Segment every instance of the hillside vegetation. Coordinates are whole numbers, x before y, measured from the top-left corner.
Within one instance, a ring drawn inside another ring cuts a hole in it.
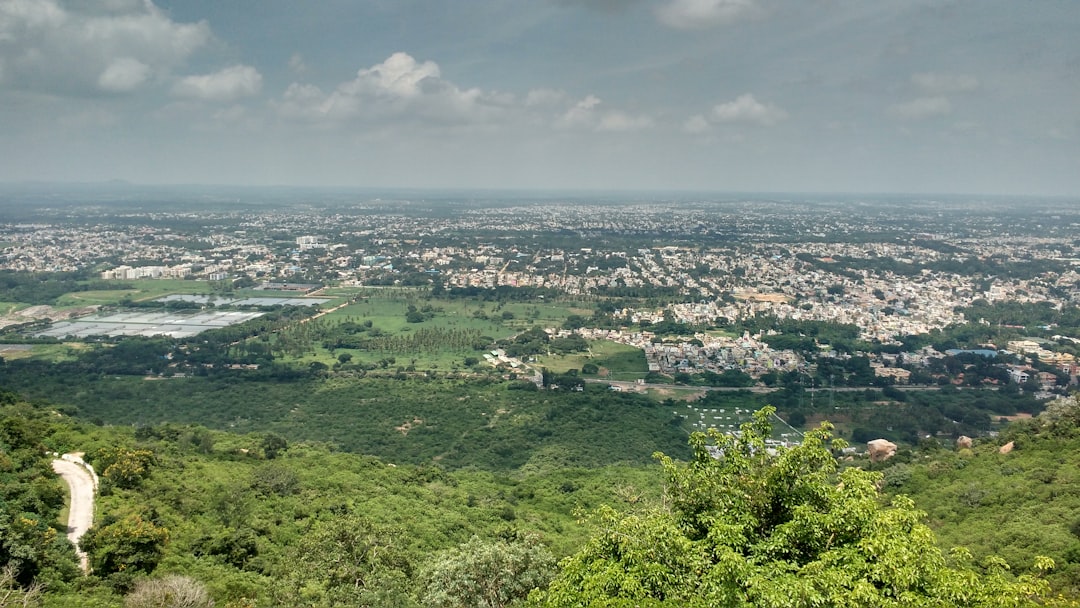
[[[1052,403],[1043,414],[1032,420],[1013,423],[998,438],[978,440],[971,449],[925,447],[907,462],[886,462],[883,471],[886,492],[909,495],[927,514],[927,523],[937,531],[942,546],[966,546],[979,561],[996,554],[1016,573],[1032,572],[1038,555],[1053,557],[1057,567],[1047,576],[1056,588],[1072,596],[1080,595],[1080,401],[1076,396]],[[1012,450],[1002,454],[1000,447],[1012,442]]]
[[[470,606],[483,597],[491,605],[579,606],[849,606],[859,602],[885,606],[1023,606],[1049,594],[1048,580],[1069,594],[1074,542],[1031,547],[1003,537],[985,544],[1005,558],[984,559],[981,540],[994,538],[990,530],[971,528],[963,539],[975,556],[941,550],[962,535],[963,520],[945,521],[932,499],[955,492],[936,462],[970,462],[945,476],[978,470],[980,461],[1008,462],[981,445],[971,454],[940,453],[925,464],[898,463],[881,474],[851,467],[839,471],[827,425],[808,434],[803,444],[771,456],[763,448],[772,412],[764,410],[735,438],[714,433],[692,435],[689,460],[662,457],[662,467],[523,467],[513,474],[393,463],[379,458],[332,451],[325,444],[290,441],[274,433],[237,434],[178,424],[108,427],[89,425],[51,407],[30,405],[5,392],[0,413],[3,494],[0,498],[0,556],[9,568],[2,589],[27,605],[113,607],[144,605],[180,588],[219,606]],[[102,476],[95,526],[81,544],[91,554],[92,576],[81,577],[59,519],[64,502],[63,485],[47,471],[49,453],[83,450]],[[1028,472],[1027,454],[1044,455],[1078,440],[1075,416],[1068,410],[1053,423],[1016,431],[1012,464]],[[1068,535],[1071,521],[1057,522],[1071,503],[1052,504],[1054,496],[1017,490],[1010,499],[1037,534],[1054,529]],[[917,501],[880,496],[874,486],[882,478],[886,487],[911,489]],[[1061,493],[1075,497],[1076,482],[1056,477]],[[924,499],[940,539],[921,523]],[[1055,468],[1059,477],[1076,468]]]

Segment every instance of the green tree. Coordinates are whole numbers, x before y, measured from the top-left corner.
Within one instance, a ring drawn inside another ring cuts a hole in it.
[[[105,575],[120,572],[128,573],[138,571],[149,573],[155,568],[163,555],[170,534],[167,529],[159,526],[137,514],[130,514],[124,518],[92,528],[80,539],[80,546],[89,555],[94,574]]]
[[[275,605],[331,607],[396,607],[415,606],[406,592],[407,581],[412,571],[400,532],[374,523],[360,515],[346,514],[315,523],[298,544],[290,560],[283,564],[286,568],[275,591]]]
[[[264,454],[267,459],[275,459],[279,454],[287,449],[288,445],[287,440],[283,437],[275,433],[266,433],[263,438],[261,444]]]
[[[465,544],[440,554],[422,570],[419,576],[421,605],[439,608],[503,608],[525,598],[531,590],[547,585],[553,576],[555,562],[553,556],[533,535],[521,535],[517,539],[485,541],[475,536]]]
[[[875,487],[881,475],[852,467],[839,472],[829,448],[830,427],[826,424],[808,433],[799,447],[766,449],[773,409],[767,406],[742,427],[739,436],[695,433],[690,440],[694,455],[688,464],[660,455],[667,477],[666,506],[624,516],[605,508],[595,516],[596,531],[583,549],[563,563],[561,573],[546,593],[537,595],[538,604],[553,607],[588,606],[766,606],[770,607],[925,606],[1029,606],[1049,588],[1043,580],[1025,575],[1010,580],[993,562],[985,573],[970,568],[962,551],[947,559],[936,545],[934,535],[921,521],[923,514],[904,496],[883,507]],[[1038,561],[1043,571],[1053,566],[1049,559]]]
[[[130,489],[138,486],[144,479],[150,475],[152,465],[155,459],[153,452],[149,450],[124,448],[120,447],[107,447],[100,450],[95,454],[94,462],[98,470],[102,471],[100,476],[106,483],[117,487]]]

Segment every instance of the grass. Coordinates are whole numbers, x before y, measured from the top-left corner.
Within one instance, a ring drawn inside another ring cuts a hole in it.
[[[572,369],[580,369],[585,364],[591,362],[599,366],[602,371],[607,369],[607,378],[614,380],[634,380],[644,377],[648,371],[646,359],[642,350],[632,346],[605,340],[591,342],[589,352],[566,355],[553,355],[539,358],[539,364],[556,373],[562,373]]]
[[[437,328],[449,330],[474,330],[493,339],[502,339],[513,335],[521,330],[503,319],[501,312],[496,312],[497,304],[458,300],[427,299],[419,297],[421,292],[395,289],[391,290],[367,290],[362,292],[366,297],[322,317],[321,321],[333,324],[351,321],[359,323],[369,321],[384,334],[405,336],[425,328]],[[373,362],[393,356],[395,360],[390,369],[412,365],[419,370],[434,369],[445,370],[463,368],[465,357],[480,357],[473,349],[436,348],[423,352],[404,355],[347,349],[337,349],[332,352],[315,343],[312,350],[300,357],[286,358],[287,362],[304,366],[316,361],[332,366],[340,354],[347,353],[353,356],[352,363]],[[421,310],[428,305],[435,309],[434,316],[420,323],[409,323],[405,318],[410,304]],[[325,295],[341,298],[348,294],[342,290],[336,289]]]
[[[56,344],[34,344],[30,349],[5,351],[2,356],[5,360],[28,359],[32,358],[45,360],[54,363],[66,361],[72,361],[76,359],[79,351],[86,349],[87,345],[80,343],[58,343]]]
[[[0,302],[0,316],[12,314],[29,306],[28,304],[17,302]]]
[[[141,292],[136,289],[125,289],[121,290],[105,290],[74,292],[68,293],[58,298],[56,305],[57,308],[63,308],[82,307],[96,305],[113,305],[118,303],[125,298],[137,296]]]
[[[210,294],[211,286],[208,282],[177,279],[141,279],[139,280],[118,280],[114,283],[125,285],[132,285],[130,289],[82,291],[68,293],[58,298],[56,306],[61,308],[68,307],[77,307],[93,305],[114,305],[127,298],[137,301],[152,300],[169,294]]]

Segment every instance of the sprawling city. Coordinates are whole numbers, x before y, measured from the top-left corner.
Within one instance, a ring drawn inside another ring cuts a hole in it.
[[[0,0],[0,608],[1077,608],[1080,594],[1080,3],[930,0],[605,0],[330,2],[179,0]]]
[[[313,450],[348,458],[358,454],[423,475],[499,471],[514,476],[514,492],[531,493],[577,466],[614,476],[626,507],[662,489],[660,482],[630,483],[656,451],[687,459],[686,438],[709,459],[726,463],[730,449],[755,450],[751,438],[773,454],[810,450],[829,437],[838,464],[884,471],[887,487],[906,489],[918,458],[983,449],[1011,453],[1022,425],[1075,410],[1080,345],[1080,208],[1060,200],[902,196],[861,197],[712,195],[638,196],[332,192],[238,189],[239,198],[212,200],[184,188],[113,186],[54,199],[43,186],[8,189],[0,206],[0,277],[3,281],[0,382],[12,395],[131,437],[126,448],[101,447],[92,457],[56,437],[46,442],[75,477],[89,470],[104,492],[137,491],[149,470],[160,470],[162,442],[180,441],[196,452],[252,460],[255,484],[236,491],[290,495],[312,482],[272,461]],[[548,545],[525,536],[503,550],[548,552],[572,541],[544,509],[595,503],[560,480],[565,506],[492,506],[508,522],[530,513]],[[163,542],[140,568],[155,566],[170,551],[239,551],[234,566],[253,582],[275,570],[251,571],[263,542],[255,530],[242,547],[220,548],[195,534],[184,549]],[[107,568],[116,551],[91,543],[79,556],[84,571]],[[100,592],[108,596],[133,584],[113,575]],[[981,505],[985,495],[971,481],[962,500]],[[98,540],[88,520],[71,531]],[[147,579],[176,585],[201,587],[185,579]],[[480,500],[471,492],[461,499],[468,510]],[[275,586],[283,598],[299,592]]]

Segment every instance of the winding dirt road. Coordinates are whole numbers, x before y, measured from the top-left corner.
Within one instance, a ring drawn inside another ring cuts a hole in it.
[[[93,521],[95,488],[93,479],[89,471],[82,466],[67,460],[55,459],[51,462],[53,470],[65,480],[69,487],[71,496],[67,531],[67,537],[75,546],[83,571],[87,572],[89,568],[88,556],[78,546],[78,541],[92,525]]]

